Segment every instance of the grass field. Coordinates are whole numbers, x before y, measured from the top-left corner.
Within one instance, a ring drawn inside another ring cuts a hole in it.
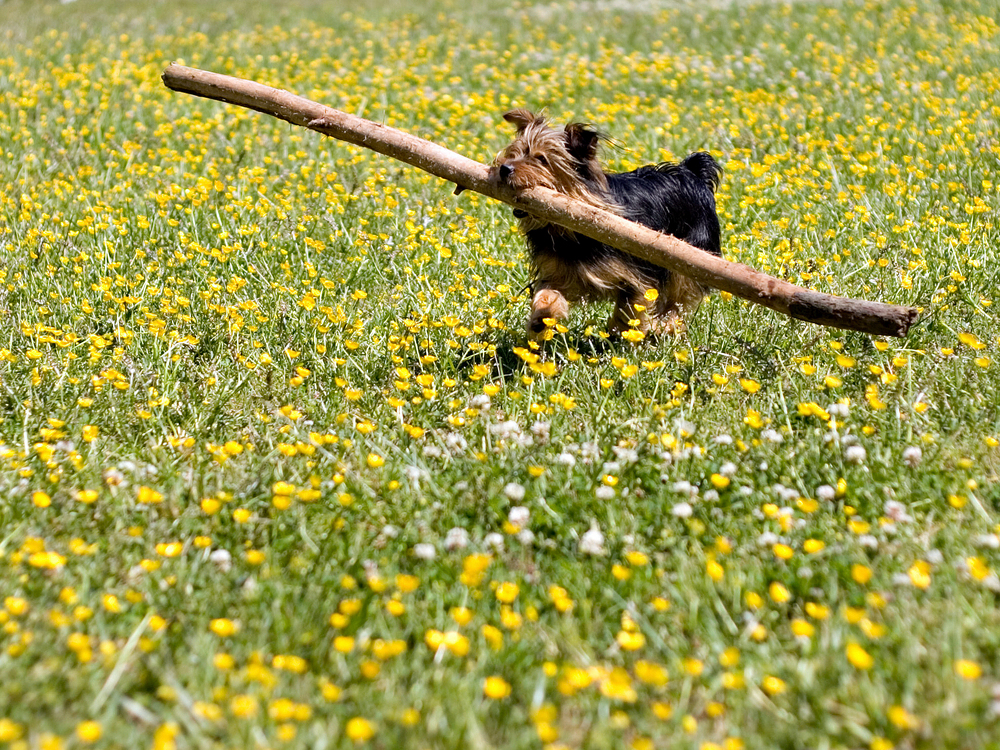
[[[0,2],[0,748],[698,748],[1000,748],[1000,385],[997,249],[1000,244],[1000,4],[994,0],[754,4],[454,2],[361,6],[289,0],[272,12],[220,2]],[[817,290],[920,307],[922,317],[905,340],[885,340],[808,325],[715,293],[676,339],[633,345],[606,338],[607,307],[581,306],[540,357],[525,347],[527,264],[508,209],[395,162],[250,112],[165,91],[158,76],[170,61],[248,77],[402,128],[486,162],[511,138],[500,114],[513,106],[546,107],[555,121],[588,120],[616,139],[605,160],[617,170],[706,148],[725,165],[719,200],[726,256]]]

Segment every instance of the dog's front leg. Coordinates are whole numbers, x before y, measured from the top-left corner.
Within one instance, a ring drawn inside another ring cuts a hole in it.
[[[530,314],[527,323],[527,332],[530,339],[534,341],[544,341],[552,338],[554,323],[568,320],[569,312],[569,304],[566,298],[559,290],[548,287],[542,287],[533,295]]]

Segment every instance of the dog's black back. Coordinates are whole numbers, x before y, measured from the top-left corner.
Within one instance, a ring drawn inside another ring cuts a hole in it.
[[[645,166],[631,172],[606,174],[611,199],[623,208],[624,217],[673,236],[710,253],[721,256],[721,231],[716,211],[715,192],[721,177],[721,169],[712,156],[704,152],[695,152],[679,163],[667,163]]]

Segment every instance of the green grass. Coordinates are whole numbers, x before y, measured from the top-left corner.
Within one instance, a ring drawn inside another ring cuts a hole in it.
[[[147,4],[123,12],[86,0],[71,4],[0,3],[0,603],[0,747],[379,747],[978,748],[999,746],[1000,430],[996,249],[1000,241],[1000,5],[992,1],[693,6],[653,3],[615,12],[600,4],[401,3],[370,11],[294,0],[269,13],[218,3]],[[604,155],[615,170],[708,148],[726,167],[719,198],[726,256],[817,290],[920,307],[921,317],[905,340],[884,340],[812,326],[716,293],[694,315],[683,338],[631,346],[602,336],[608,308],[582,305],[536,364],[524,349],[527,267],[509,210],[383,158],[247,111],[166,91],[158,77],[170,60],[263,81],[426,137],[486,162],[511,138],[500,115],[512,106],[546,107],[555,121],[591,121],[620,144]]]

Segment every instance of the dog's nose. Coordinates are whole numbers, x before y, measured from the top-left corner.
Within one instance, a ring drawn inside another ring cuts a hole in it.
[[[506,180],[510,178],[513,173],[514,169],[511,165],[507,164],[501,164],[499,168],[499,175],[501,179]]]

